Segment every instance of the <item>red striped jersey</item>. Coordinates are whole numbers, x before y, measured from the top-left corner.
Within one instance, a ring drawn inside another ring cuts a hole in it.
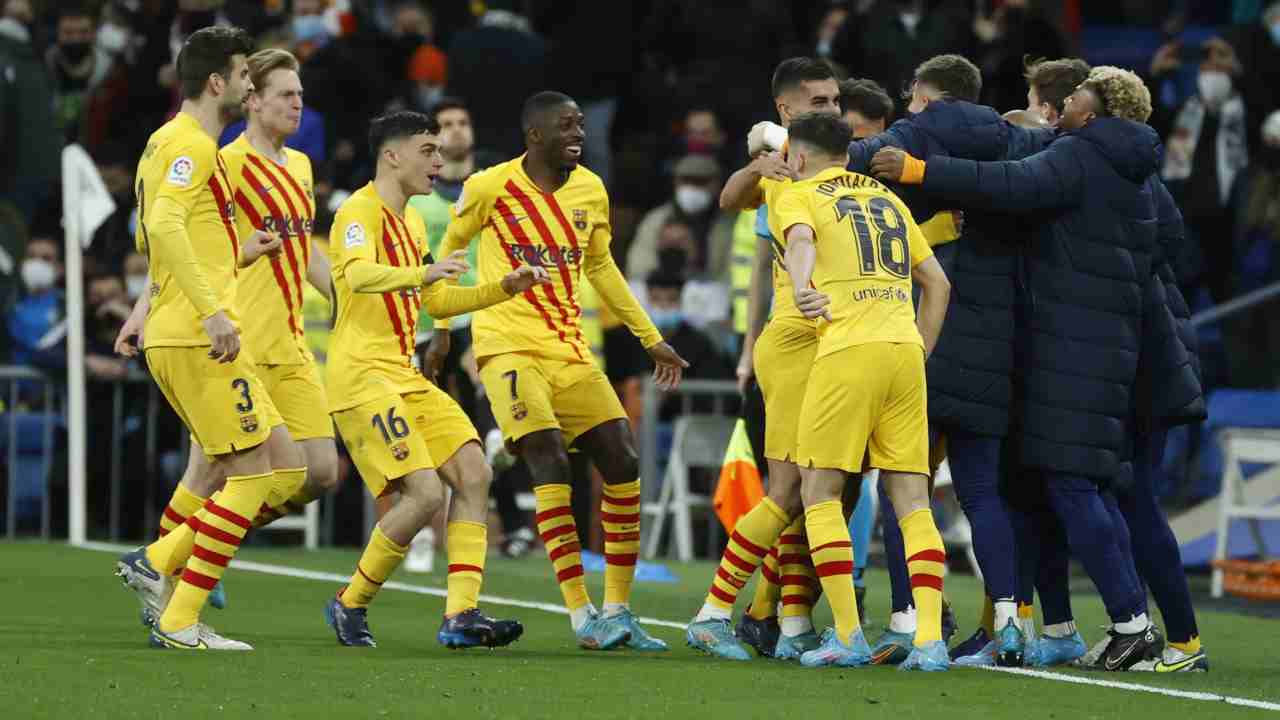
[[[284,149],[286,162],[282,165],[261,154],[250,143],[246,135],[242,134],[222,150],[237,210],[237,230],[240,238],[248,238],[255,229],[278,232],[282,239],[282,251],[275,258],[262,258],[240,273],[236,302],[240,309],[242,340],[249,349],[255,362],[265,364],[299,364],[310,359],[303,337],[302,302],[311,250],[310,240],[315,214],[311,165],[306,155],[289,148]]]
[[[198,267],[216,310],[222,308],[233,323],[239,324],[234,305],[237,277],[238,243],[226,169],[213,139],[191,115],[180,112],[151,135],[137,167],[135,185],[138,219],[135,241],[138,251],[149,257],[151,304],[144,331],[145,347],[209,345],[202,323],[203,317],[179,286],[176,273],[189,273]],[[186,239],[194,256],[195,266],[182,262],[182,256],[175,254],[177,237],[151,236],[158,216],[154,211],[159,198],[177,203],[185,214]]]
[[[592,361],[590,341],[582,328],[581,289],[589,276],[604,300],[648,347],[662,338],[628,290],[610,255],[611,232],[608,195],[600,178],[583,166],[575,167],[565,184],[553,193],[544,193],[524,172],[522,156],[472,175],[465,183],[440,248],[441,257],[464,247],[479,234],[477,285],[495,282],[521,264],[546,266],[552,282],[536,286],[520,296],[474,313],[472,327],[474,347],[477,358],[510,352],[529,352],[544,357],[569,361]]]
[[[376,293],[353,293],[346,277],[347,265],[359,259],[392,266],[420,267],[427,252],[425,223],[415,209],[406,206],[402,217],[385,204],[371,182],[347,198],[336,212],[330,235],[330,251],[336,306],[336,321],[330,339],[324,379],[332,413],[390,395],[426,390],[432,385],[413,364],[416,324],[421,303],[420,288]]]

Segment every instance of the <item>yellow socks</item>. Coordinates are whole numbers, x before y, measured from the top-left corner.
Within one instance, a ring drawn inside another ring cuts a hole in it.
[[[778,540],[781,594],[781,615],[783,624],[792,623],[787,618],[802,618],[806,620],[811,616],[818,584],[809,547],[804,517],[800,517],[783,531]],[[802,629],[812,629],[811,625]]]
[[[812,504],[805,510],[805,520],[814,568],[833,613],[836,632],[842,643],[848,643],[851,635],[860,627],[855,593],[852,581],[853,563],[852,543],[839,499]]]
[[[613,485],[605,484],[601,501],[605,562],[604,614],[609,615],[628,606],[639,548],[640,528],[640,480]]]
[[[787,516],[772,500],[766,497],[753,508],[739,519],[732,532],[704,602],[703,611],[699,613],[699,619],[704,620],[713,617],[726,618],[730,616],[739,593],[761,563],[770,553],[769,548],[773,547],[787,522]],[[777,563],[774,555],[774,575],[777,579]]]
[[[305,505],[315,499],[315,495],[306,488],[307,467],[275,470],[275,476],[267,498],[261,506],[253,524],[254,528],[265,526],[286,515],[302,513],[305,509]]]
[[[1201,651],[1201,639],[1197,636],[1193,636],[1187,642],[1181,643],[1169,642],[1169,646],[1182,652],[1188,655],[1193,655]]]
[[[199,527],[195,532],[193,547],[186,561],[186,567],[170,601],[159,622],[159,629],[166,633],[186,628],[198,621],[200,612],[210,592],[221,577],[251,525],[251,519],[267,492],[274,473],[265,473],[258,475],[229,477],[225,487],[216,500],[211,499],[196,516]],[[180,534],[180,528],[152,545],[158,545]],[[182,527],[190,529],[190,524]]]
[[[776,543],[764,557],[760,565],[760,575],[757,579],[753,598],[745,614],[757,620],[764,620],[777,614],[782,591],[779,560],[779,549]]]
[[[566,484],[549,484],[535,487],[536,511],[535,520],[538,531],[556,574],[566,607],[572,612],[588,606],[590,601],[583,576],[581,560],[581,547],[570,502],[571,496],[570,486]]]
[[[989,638],[995,639],[994,614],[994,604],[991,598],[984,593],[984,599],[982,615],[980,621],[980,627],[986,630]]]
[[[941,639],[942,592],[946,558],[943,544],[929,509],[921,509],[910,513],[901,519],[899,523],[903,536],[914,605],[917,610],[917,629],[914,643],[918,648]]]
[[[481,523],[466,521],[453,521],[448,523],[446,531],[448,567],[445,616],[450,617],[464,611],[477,607],[487,548],[487,526]]]
[[[375,526],[368,544],[356,566],[356,570],[346,588],[342,590],[338,597],[339,601],[347,608],[363,608],[368,606],[381,587],[403,560],[408,548],[400,545],[389,539],[382,531],[380,527]]]
[[[186,522],[187,518],[199,511],[206,501],[180,484],[176,488],[160,519],[160,526],[158,536],[163,538],[179,526]]]

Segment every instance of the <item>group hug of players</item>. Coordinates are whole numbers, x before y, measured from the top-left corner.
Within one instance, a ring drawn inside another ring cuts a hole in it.
[[[214,26],[191,34],[178,56],[182,111],[152,135],[137,169],[138,246],[150,258],[149,286],[119,336],[120,353],[144,352],[151,374],[193,437],[187,469],[163,516],[159,539],[118,559],[117,575],[138,596],[154,647],[250,650],[200,621],[203,606],[220,602],[220,579],[248,530],[302,509],[336,484],[335,427],[378,504],[380,518],[348,583],[325,605],[326,617],[342,645],[375,646],[366,611],[419,532],[447,501],[447,601],[437,640],[448,647],[505,646],[521,636],[520,622],[486,617],[477,606],[486,555],[489,469],[475,428],[455,402],[414,365],[415,327],[423,303],[433,319],[473,312],[474,351],[485,391],[504,438],[529,466],[536,496],[536,521],[580,647],[666,650],[639,623],[628,605],[639,544],[640,486],[636,447],[624,411],[582,336],[578,290],[585,281],[649,351],[660,388],[676,387],[686,363],[664,342],[611,258],[608,196],[599,178],[580,165],[584,117],[571,97],[548,91],[527,99],[521,118],[527,153],[467,178],[436,258],[427,251],[426,228],[408,198],[429,193],[443,165],[437,122],[416,112],[392,112],[369,123],[375,178],[337,208],[326,253],[310,247],[315,198],[309,160],[283,145],[301,121],[302,91],[296,58],[282,50],[258,51],[241,30]],[[923,144],[886,142],[887,134],[857,142],[839,115],[839,87],[825,62],[800,58],[784,61],[772,79],[781,126],[757,126],[749,142],[755,159],[726,182],[722,206],[765,207],[774,279],[773,317],[751,346],[765,406],[770,495],[736,525],[703,606],[686,631],[689,644],[719,657],[746,659],[743,637],[763,655],[796,658],[806,666],[900,663],[903,668],[943,671],[952,661],[942,635],[944,548],[929,508],[931,459],[946,442],[962,503],[1003,509],[973,525],[992,615],[986,641],[956,662],[1065,662],[1085,654],[1066,600],[1065,553],[1068,541],[1098,584],[1115,625],[1093,654],[1106,669],[1207,667],[1195,633],[1161,653],[1163,638],[1148,620],[1135,557],[1153,591],[1162,568],[1129,543],[1123,520],[1103,537],[1080,538],[1074,513],[1111,528],[1117,502],[1092,470],[1060,481],[1073,505],[1060,503],[1049,464],[1018,534],[1046,541],[1039,559],[1010,558],[1015,521],[996,482],[965,485],[957,438],[989,437],[934,421],[932,353],[948,346],[943,320],[976,311],[957,271],[950,280],[930,246],[965,251],[973,232],[987,228],[980,211],[1078,210],[1092,178],[1057,172],[1070,187],[993,191],[986,176],[1016,176],[1035,163],[1079,156],[1081,129],[1125,123],[1131,145],[1144,118],[1123,116],[1111,93],[1131,78],[1113,69],[1084,70],[1056,138],[1053,129],[1024,129],[994,116],[1003,150],[992,155],[927,127],[930,112],[959,110],[972,122],[987,111],[955,76],[973,65],[948,55],[940,68],[922,65],[913,88],[911,119]],[[860,628],[846,511],[848,478],[878,468],[893,572],[895,612],[889,630],[873,650]],[[605,590],[599,610],[587,594],[571,502],[570,445],[587,454],[604,477]],[[1138,318],[1157,307],[1142,293],[1162,280],[1154,222],[1112,234],[1131,262],[1110,272],[1138,285]],[[330,298],[335,316],[324,377],[302,339],[303,280]],[[1155,215],[1151,171],[1136,160],[1122,168],[1135,197],[1110,200],[1119,224]],[[767,557],[755,602],[737,633],[729,622],[737,594]],[[836,626],[818,637],[809,618],[820,589],[832,607]],[[220,151],[215,138],[242,113],[249,117],[244,134]],[[477,242],[477,286],[458,287],[470,243]],[[1041,592],[1046,635],[1026,622],[1033,587]],[[1080,439],[1129,458],[1124,437],[1100,442]],[[1017,319],[1017,334],[1039,327],[1034,309]],[[1096,561],[1080,546],[1106,544]],[[966,211],[962,239],[950,218]],[[1161,284],[1160,310],[1174,304]],[[913,152],[874,151],[877,142]]]

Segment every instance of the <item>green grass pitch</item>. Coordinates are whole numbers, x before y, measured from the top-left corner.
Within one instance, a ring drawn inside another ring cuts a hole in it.
[[[205,619],[227,635],[256,645],[253,653],[184,653],[148,649],[134,599],[112,575],[114,555],[57,544],[0,542],[0,718],[57,718],[443,718],[686,718],[965,718],[1037,720],[1280,717],[1272,710],[973,669],[954,669],[946,675],[903,673],[890,668],[808,670],[774,661],[735,663],[713,660],[685,647],[681,629],[650,627],[673,646],[668,654],[588,653],[575,647],[566,616],[541,610],[482,603],[488,614],[521,619],[527,629],[521,641],[503,650],[448,651],[434,643],[444,599],[392,589],[383,590],[369,614],[379,647],[371,651],[338,647],[321,611],[337,583],[233,569],[226,576],[231,605],[225,611],[206,610]],[[1271,653],[1280,634],[1276,621],[1204,610],[1198,616],[1213,670],[1203,675],[1098,674],[1063,670],[1060,674],[1280,703],[1280,667]],[[637,584],[632,606],[643,616],[683,622],[697,610],[713,569],[711,564],[673,565],[678,584]],[[513,561],[490,555],[484,587],[485,595],[559,604],[559,593],[542,556]],[[238,559],[339,574],[349,573],[357,556],[352,550],[310,552],[249,548]],[[955,573],[946,582],[964,634],[971,632],[980,598],[975,580]],[[1097,641],[1104,617],[1096,595],[1076,594],[1073,604],[1087,641]],[[869,575],[873,640],[882,627],[888,602],[887,577],[875,571]],[[443,568],[432,574],[396,573],[395,581],[443,588]],[[595,601],[600,602],[602,575],[588,575]],[[819,624],[830,619],[824,603],[818,610]]]

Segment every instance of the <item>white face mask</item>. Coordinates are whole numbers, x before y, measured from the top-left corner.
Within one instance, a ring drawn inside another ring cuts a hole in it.
[[[712,196],[711,192],[703,188],[687,185],[681,185],[676,188],[675,195],[675,201],[677,205],[685,214],[692,215],[700,214],[711,206]]]
[[[1232,90],[1232,79],[1227,73],[1219,71],[1201,71],[1198,76],[1198,93],[1205,103],[1211,106],[1219,106],[1230,97]]]
[[[125,277],[126,290],[129,298],[135,300],[140,297],[146,291],[147,285],[147,275],[129,275]]]
[[[97,43],[100,48],[111,54],[118,54],[125,49],[129,41],[129,34],[125,29],[112,23],[107,23],[100,26],[97,35]]]
[[[23,283],[30,291],[37,292],[45,290],[53,286],[55,278],[55,270],[52,264],[42,259],[34,258],[28,258],[23,261],[21,268],[21,275]]]

